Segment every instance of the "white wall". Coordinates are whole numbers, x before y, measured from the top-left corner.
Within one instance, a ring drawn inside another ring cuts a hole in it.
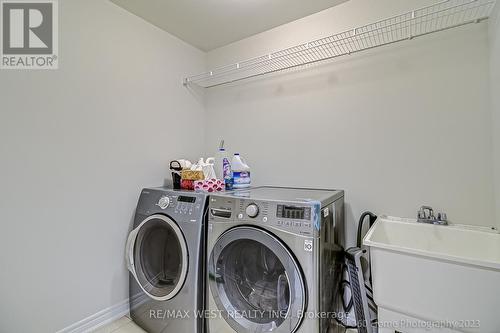
[[[128,277],[123,258],[125,241],[141,186],[160,186],[167,173],[168,160],[182,156],[194,158],[200,154],[203,137],[204,112],[203,105],[181,86],[181,78],[187,73],[205,70],[205,57],[203,53],[104,0],[60,0],[60,69],[55,71],[0,71],[0,210],[1,214],[0,249],[1,272],[0,277],[0,332],[53,332],[128,298]],[[188,130],[190,139],[184,140]]]
[[[500,3],[497,3],[493,17],[490,21],[490,70],[491,76],[490,86],[493,132],[494,165],[495,175],[495,201],[497,226],[500,230]]]
[[[253,169],[254,180],[259,184],[267,184],[339,188],[346,190],[347,221],[352,227],[364,209],[381,214],[414,217],[419,205],[428,204],[445,211],[452,222],[490,226],[494,224],[492,152],[489,101],[487,24],[481,23],[335,60],[331,63],[295,73],[283,74],[212,89],[207,93],[207,150],[215,151],[219,139],[223,136],[230,149],[245,154]],[[423,5],[432,1],[351,0],[336,7],[218,49],[208,54],[209,67],[233,62],[320,37]]]

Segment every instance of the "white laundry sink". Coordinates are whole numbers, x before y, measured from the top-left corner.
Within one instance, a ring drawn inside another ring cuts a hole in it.
[[[500,235],[497,231],[488,229],[453,225],[442,226],[419,223],[411,219],[403,219],[383,216],[379,218],[364,238],[363,243],[370,247],[373,278],[374,299],[379,307],[380,333],[397,331],[405,333],[422,332],[469,332],[496,333],[500,332]]]

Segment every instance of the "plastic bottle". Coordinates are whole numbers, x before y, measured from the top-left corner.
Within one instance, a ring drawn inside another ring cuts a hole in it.
[[[235,153],[232,160],[231,166],[233,174],[233,188],[245,188],[250,187],[251,183],[250,172],[250,168],[241,157],[239,153]]]
[[[231,190],[233,187],[233,178],[232,174],[231,165],[228,154],[223,147],[220,147],[215,159],[215,165],[214,163],[215,172],[217,179],[224,180],[226,190]]]

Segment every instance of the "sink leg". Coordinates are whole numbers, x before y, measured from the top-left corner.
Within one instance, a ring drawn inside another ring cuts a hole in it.
[[[395,318],[391,316],[389,311],[387,311],[383,308],[379,307],[378,310],[378,321],[379,325],[378,332],[381,333],[401,333],[397,331],[394,329],[397,328],[394,324],[395,324]]]
[[[393,329],[389,328],[379,328],[378,331],[380,333],[399,333]]]

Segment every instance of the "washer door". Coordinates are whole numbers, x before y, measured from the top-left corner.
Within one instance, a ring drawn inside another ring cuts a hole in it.
[[[211,255],[209,265],[209,282],[211,292],[218,309],[227,322],[238,333],[256,332],[281,332],[292,333],[298,328],[305,308],[305,288],[303,278],[295,259],[282,242],[268,232],[253,227],[237,227],[226,232],[217,240]]]
[[[126,255],[128,268],[144,292],[153,299],[163,301],[173,298],[181,289],[186,279],[188,263],[188,255],[186,243],[181,231],[175,222],[167,216],[161,215],[152,215],[144,220],[138,227],[131,232],[128,238],[127,243]]]

